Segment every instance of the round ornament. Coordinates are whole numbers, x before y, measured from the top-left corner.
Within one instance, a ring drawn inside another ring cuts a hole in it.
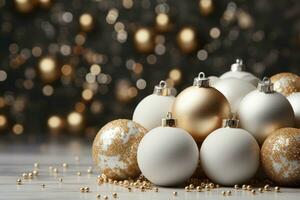
[[[250,92],[256,89],[253,85],[248,82],[244,81],[240,79],[232,78],[228,78],[226,79],[222,79],[215,84],[214,87],[215,88],[223,94],[229,102],[231,107],[231,111],[234,113],[236,113],[240,103],[243,98]]]
[[[294,111],[295,116],[296,120],[296,124],[297,128],[300,128],[300,92],[296,92],[298,93],[294,93],[288,96],[287,98],[290,103],[291,104]]]
[[[262,147],[261,151],[261,155],[262,165],[267,176],[273,181],[279,184],[284,185],[300,185],[300,129],[292,128],[283,128],[277,130],[270,135],[265,141]]]
[[[148,130],[150,130],[161,125],[161,120],[165,115],[167,113],[171,111],[171,108],[175,99],[175,98],[171,93],[171,88],[167,87],[167,85],[165,81],[161,81],[159,84],[155,86],[153,94],[150,95],[144,98],[137,106],[134,111],[133,116],[133,121],[134,121],[140,124]]]
[[[197,145],[192,137],[184,130],[180,128],[176,128],[176,122],[169,112],[167,118],[162,120],[162,126],[151,130],[144,136],[139,145],[137,155],[138,165],[143,175],[154,184],[162,186],[174,186],[182,183],[189,179],[197,168],[199,156],[199,151]]]
[[[222,126],[222,119],[230,117],[230,106],[224,95],[214,88],[210,87],[209,80],[202,71],[194,80],[194,84],[184,90],[177,96],[172,108],[173,113],[178,122],[178,127],[183,128],[193,136],[197,143],[201,143],[205,138],[208,134]]]
[[[284,95],[285,96],[287,96],[291,94],[296,92],[300,92],[300,78],[298,75],[291,73],[280,73],[271,77],[271,80],[274,85],[274,90]]]
[[[236,184],[244,183],[250,179],[254,176],[259,166],[259,161],[260,149],[258,144],[255,139],[250,133],[245,130],[238,128],[238,120],[224,120],[224,127],[216,130],[209,135],[204,141],[201,147],[200,153],[200,157],[203,169],[206,175],[211,179],[217,183],[224,185],[229,186]]]
[[[103,127],[101,129],[97,134],[94,140],[92,150],[92,156],[95,163],[99,168],[101,172],[105,174],[109,178],[113,179],[118,180],[128,179],[137,177],[140,173],[137,162],[137,151],[138,145],[140,141],[147,131],[147,130],[140,125],[132,121],[124,119],[118,119],[110,122]]]
[[[295,118],[293,110],[291,105],[285,97],[281,94],[274,91],[273,86],[269,78],[265,77],[262,82],[258,83],[258,89],[247,94],[243,99],[240,104],[238,111],[238,115],[241,123],[241,127],[246,130],[250,132],[257,140],[261,145],[266,137],[275,130],[280,128],[287,127],[292,127],[295,122]]]
[[[248,72],[243,71],[243,61],[241,59],[237,59],[235,63],[231,65],[231,70],[228,72],[227,72],[220,76],[221,79],[230,78],[234,78],[241,79],[250,83],[256,87],[259,81],[259,79],[255,76],[252,74]]]

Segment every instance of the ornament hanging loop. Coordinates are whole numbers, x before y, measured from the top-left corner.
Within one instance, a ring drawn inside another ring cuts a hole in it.
[[[170,88],[166,86],[168,85],[167,84],[166,81],[162,80],[163,81],[160,81],[158,85],[155,86],[153,93],[154,94],[162,96],[170,96],[171,94]]]
[[[274,93],[274,85],[268,77],[264,77],[262,81],[259,83],[258,84],[258,89],[260,92],[269,93]]]
[[[205,78],[205,74],[204,72],[200,72],[198,75],[198,77],[194,78],[193,86],[204,87],[210,87],[209,82],[209,80],[206,76]]]
[[[231,71],[236,72],[237,71],[241,72],[239,71],[243,71],[243,60],[239,58],[235,60],[237,61],[231,65]]]
[[[176,119],[172,118],[172,113],[170,112],[168,112],[166,118],[163,118],[162,121],[162,127],[176,127]]]

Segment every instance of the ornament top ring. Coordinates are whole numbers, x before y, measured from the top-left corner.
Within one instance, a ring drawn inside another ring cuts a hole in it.
[[[170,96],[170,88],[167,87],[167,85],[166,81],[162,80],[159,84],[155,86],[153,94],[164,96]]]
[[[269,93],[274,93],[274,86],[270,79],[268,77],[264,77],[262,81],[263,82],[258,83],[258,89],[260,92]]]

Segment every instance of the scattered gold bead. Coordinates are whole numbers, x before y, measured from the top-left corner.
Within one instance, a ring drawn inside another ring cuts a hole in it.
[[[58,173],[58,169],[57,168],[53,168],[53,172],[56,173]]]
[[[84,190],[85,192],[89,192],[90,190],[90,188],[89,187],[85,187]]]
[[[21,185],[22,184],[22,180],[21,179],[17,179],[17,181],[16,179],[17,185]]]
[[[62,182],[63,182],[63,178],[60,178],[59,181]]]
[[[247,188],[248,191],[251,191],[252,189],[251,185],[248,185]]]
[[[216,184],[216,188],[219,188],[220,187],[219,184]]]
[[[214,184],[215,183],[210,183],[209,186],[212,190],[215,186],[214,185]]]
[[[222,191],[222,195],[225,196],[226,194],[226,192],[224,191]]]
[[[264,186],[264,190],[267,191],[271,190],[270,189],[270,186],[268,184]]]
[[[37,168],[39,167],[39,163],[35,162],[37,163],[34,163],[34,167]]]
[[[172,195],[177,196],[178,193],[176,191],[172,193],[174,194]]]
[[[101,195],[99,194],[97,194],[96,197],[98,199],[100,199]]]
[[[33,178],[33,173],[29,172],[31,173],[28,173],[28,178],[31,179]]]
[[[230,196],[231,195],[231,191],[229,189],[226,193],[226,195]]]
[[[51,166],[49,166],[49,170],[51,170],[52,172],[53,167]]]
[[[239,189],[239,187],[237,184],[235,185],[234,186],[235,189]]]
[[[197,186],[196,189],[199,193],[201,190],[201,186]]]
[[[132,190],[132,188],[130,187],[128,187],[128,192],[131,192]]]
[[[262,188],[258,188],[258,190],[261,194],[263,191],[263,189]]]
[[[189,189],[194,189],[194,185],[192,184],[190,184],[189,187]]]
[[[275,186],[274,190],[275,188],[275,192],[280,192],[280,188],[281,187]]]
[[[251,191],[252,194],[255,194],[256,192],[253,188]]]
[[[26,179],[28,178],[28,174],[27,173],[23,173],[22,176],[25,180]]]
[[[90,168],[88,168],[87,171],[88,174],[92,174],[92,169]]]
[[[245,190],[247,189],[247,186],[246,185],[242,185],[242,189]]]
[[[145,191],[145,187],[144,186],[140,186],[141,192],[144,192]]]
[[[154,188],[155,192],[158,192],[160,190],[156,187]]]
[[[67,163],[63,163],[62,165],[64,168],[68,168],[68,164]]]
[[[81,187],[80,190],[80,192],[83,192],[81,193],[85,192],[85,188],[83,187]]]
[[[189,192],[190,191],[189,186],[186,186],[185,189],[186,192]]]
[[[81,176],[81,172],[77,172],[77,176]]]
[[[114,193],[112,194],[113,198],[117,198],[117,193]]]
[[[38,176],[38,171],[37,170],[33,170],[33,172],[32,172],[34,176]]]
[[[108,199],[108,196],[104,196],[103,199],[106,200]]]
[[[208,191],[210,191],[210,187],[207,185],[206,184],[205,189]]]

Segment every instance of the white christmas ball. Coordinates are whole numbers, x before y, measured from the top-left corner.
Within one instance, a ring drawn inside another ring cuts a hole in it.
[[[134,111],[133,117],[133,121],[138,123],[144,127],[148,130],[150,130],[161,125],[161,120],[164,116],[165,118],[166,113],[170,112],[175,98],[174,96],[166,96],[154,94],[151,94],[143,99],[137,106]]]
[[[241,127],[251,133],[261,145],[267,136],[277,129],[285,127],[293,127],[295,122],[294,112],[291,105],[288,100],[284,96],[279,93],[275,92],[270,93],[266,93],[255,90],[246,95],[241,102],[238,111],[238,116],[240,120]]]
[[[287,98],[291,105],[294,111],[295,116],[296,120],[296,127],[299,128],[300,128],[300,92],[296,93],[294,93],[288,96]]]
[[[243,98],[250,92],[256,89],[252,84],[243,80],[234,78],[229,78],[227,79],[223,79],[217,82],[214,86],[214,88],[215,88],[223,94],[229,102],[231,107],[231,111],[234,113],[236,113],[240,103]]]
[[[233,78],[241,79],[242,80],[246,81],[250,83],[254,86],[256,87],[259,81],[259,79],[255,76],[252,74],[248,72],[242,71],[229,71],[220,76],[220,79]]]
[[[251,134],[244,130],[239,128],[227,128],[218,129],[211,133],[204,141],[201,147],[200,154],[200,158],[202,165],[204,171],[208,177],[217,183],[228,186],[244,183],[250,179],[254,176],[259,166],[259,159],[260,151],[259,146],[254,138]]]
[[[221,79],[219,77],[215,76],[210,76],[208,77],[210,86],[212,86],[212,87]]]
[[[153,129],[146,134],[141,141],[138,147],[137,157],[138,165],[143,175],[154,184],[162,186],[174,186],[182,183],[189,179],[192,176],[198,165],[199,155],[199,151],[196,143],[190,134],[184,130],[180,128],[166,127],[158,127]]]

